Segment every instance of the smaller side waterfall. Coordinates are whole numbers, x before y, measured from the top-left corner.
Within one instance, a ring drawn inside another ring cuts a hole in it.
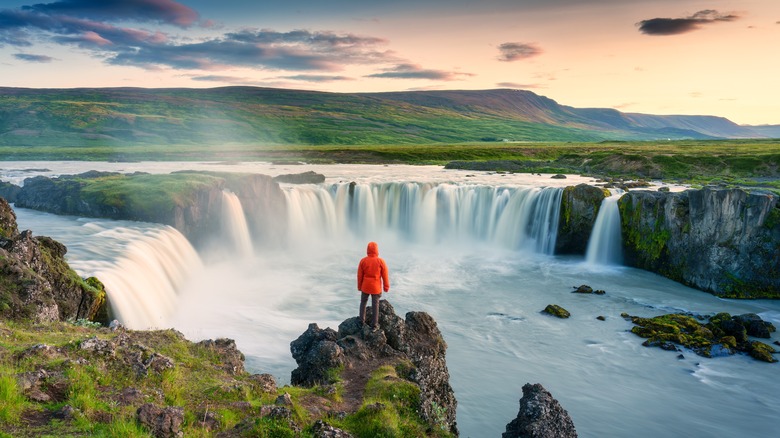
[[[226,234],[227,239],[231,244],[231,249],[235,250],[238,256],[244,257],[252,255],[253,249],[252,243],[245,215],[239,198],[234,193],[224,190],[222,200],[222,217],[223,223],[222,227]]]
[[[191,273],[202,268],[202,263],[196,251],[182,234],[170,227],[140,236],[129,245],[124,255],[110,266],[101,268],[95,275],[104,283],[112,311],[120,322],[131,329],[145,329],[159,327],[164,324],[176,308],[178,290]]]
[[[593,265],[618,265],[622,264],[622,242],[620,216],[617,203],[623,192],[608,197],[603,200],[589,240],[586,255],[586,263]]]

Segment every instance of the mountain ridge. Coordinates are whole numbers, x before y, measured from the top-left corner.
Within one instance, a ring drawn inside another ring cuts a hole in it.
[[[723,117],[624,113],[610,108],[574,108],[530,91],[509,89],[420,91],[365,93],[342,93],[239,86],[212,88],[137,88],[131,87],[52,89],[0,88],[0,145],[31,146],[138,144],[216,144],[223,143],[296,144],[401,144],[488,141],[584,141],[735,138],[766,138],[774,135],[776,126],[757,127],[741,126]]]

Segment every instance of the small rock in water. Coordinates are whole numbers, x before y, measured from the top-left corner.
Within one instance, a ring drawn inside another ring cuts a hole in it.
[[[566,175],[561,174],[557,174],[550,177],[552,179],[567,179]]]
[[[684,355],[682,354],[680,354],[677,356],[678,360],[682,360],[685,359]]]
[[[607,319],[603,316],[599,316],[595,319],[602,321],[604,321]]]

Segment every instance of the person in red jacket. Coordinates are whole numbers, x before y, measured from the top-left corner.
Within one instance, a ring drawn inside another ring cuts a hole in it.
[[[361,292],[360,311],[359,315],[362,323],[365,323],[365,310],[369,295],[372,299],[373,322],[372,328],[378,328],[379,324],[379,302],[382,291],[389,292],[390,286],[388,268],[384,260],[379,257],[378,245],[374,242],[369,242],[367,246],[367,256],[361,259],[357,271],[357,288]]]

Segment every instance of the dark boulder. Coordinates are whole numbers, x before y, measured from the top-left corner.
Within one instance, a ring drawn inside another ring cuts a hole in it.
[[[273,178],[273,182],[274,181],[278,183],[299,184],[314,184],[323,183],[325,180],[325,176],[321,174],[311,171],[295,174],[287,174],[279,175]]]
[[[349,318],[340,324],[337,332],[329,328],[321,329],[314,323],[297,339],[291,343],[291,352],[299,367],[292,371],[292,383],[306,386],[331,383],[330,379],[333,368],[360,369],[369,363],[397,363],[404,360],[410,361],[414,368],[408,372],[408,378],[420,388],[420,414],[433,427],[440,427],[457,435],[456,414],[457,401],[450,385],[445,355],[447,346],[434,319],[425,312],[408,312],[404,320],[398,316],[388,301],[382,299],[380,306],[379,329],[374,330],[356,317]],[[373,311],[369,308],[365,317],[371,321]]]
[[[556,317],[564,319],[568,318],[571,316],[569,311],[558,305],[554,304],[550,304],[541,312],[544,313],[549,314]]]
[[[153,436],[160,438],[164,438],[183,437],[182,425],[184,421],[184,410],[180,407],[166,407],[162,408],[148,402],[137,409],[136,415],[138,422],[150,430]]]
[[[506,425],[506,432],[502,434],[502,438],[573,438],[578,436],[573,423],[568,413],[550,393],[540,384],[532,384],[528,383],[522,387],[523,395],[520,401],[520,407],[517,417]]]

